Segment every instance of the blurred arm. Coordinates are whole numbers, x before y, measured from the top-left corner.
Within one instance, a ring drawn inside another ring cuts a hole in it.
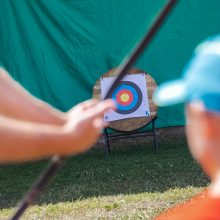
[[[24,89],[8,75],[6,71],[0,68],[0,114],[5,116],[10,117],[21,120],[29,121],[37,123],[42,123],[58,125],[63,125],[65,122],[65,114],[57,110],[48,104],[34,97]]]
[[[50,156],[56,154],[66,156],[72,155],[84,152],[90,148],[96,141],[101,131],[107,124],[103,121],[103,113],[114,108],[114,103],[109,100],[99,102],[96,100],[88,100],[87,102],[81,103],[69,111],[66,123],[61,126],[36,123],[18,120],[0,115],[0,163],[32,160]]]
[[[19,120],[16,120],[5,117],[0,116],[0,144],[1,142],[0,151],[0,163],[24,161],[42,158],[52,155],[53,152],[55,154],[62,150],[61,138],[62,134],[60,126],[55,127],[55,126],[37,124],[33,124],[28,122],[23,122]]]

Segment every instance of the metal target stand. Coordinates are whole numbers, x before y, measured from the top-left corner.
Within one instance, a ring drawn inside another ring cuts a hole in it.
[[[153,137],[154,145],[155,152],[158,153],[159,149],[158,142],[158,134],[155,126],[155,122],[157,118],[157,116],[155,116],[152,120],[142,127],[138,129],[131,131],[127,132],[119,131],[114,129],[108,128],[104,129],[104,133],[103,134],[105,150],[106,154],[106,157],[107,159],[111,151],[110,148],[110,140],[116,140],[121,139],[134,138],[151,136]],[[151,131],[140,131],[144,128],[149,127],[147,126],[151,125]],[[108,130],[113,131],[113,133],[109,133]]]

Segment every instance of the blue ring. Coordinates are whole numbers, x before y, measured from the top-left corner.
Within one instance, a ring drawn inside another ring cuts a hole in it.
[[[116,112],[120,114],[128,114],[133,112],[137,110],[141,104],[142,102],[142,93],[140,89],[135,83],[128,81],[121,81],[119,85],[114,91],[112,95],[112,98],[116,101],[116,105],[117,109]],[[123,89],[125,89],[131,91],[134,97],[132,102],[128,105],[127,106],[123,106],[118,103],[116,98],[119,91]]]

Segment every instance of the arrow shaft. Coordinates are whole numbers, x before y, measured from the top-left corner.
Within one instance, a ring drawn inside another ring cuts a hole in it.
[[[163,9],[157,17],[143,38],[132,51],[128,57],[124,59],[122,63],[116,70],[117,77],[115,79],[107,93],[104,99],[111,98],[112,93],[129,70],[144,50],[149,44],[153,37],[156,33],[163,22],[175,4],[177,0],[169,0]],[[22,215],[29,205],[31,205],[34,200],[38,197],[40,193],[47,185],[52,177],[56,174],[63,164],[65,158],[56,155],[52,157],[51,161],[46,170],[44,171],[33,185],[25,197],[21,201],[18,206],[18,208],[11,220],[15,220],[19,219],[21,215]]]

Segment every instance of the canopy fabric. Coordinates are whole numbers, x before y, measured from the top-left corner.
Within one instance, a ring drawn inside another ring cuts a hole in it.
[[[0,64],[6,68],[15,79],[34,95],[63,111],[67,110],[79,102],[92,97],[92,88],[98,78],[107,71],[117,66],[149,26],[156,14],[167,1],[164,0],[50,0],[0,0]],[[179,77],[184,66],[191,56],[193,50],[198,43],[208,36],[218,33],[220,29],[219,14],[220,1],[216,0],[185,0],[178,2],[177,6],[152,42],[150,46],[140,58],[135,66],[149,73],[159,84],[165,81]],[[157,127],[184,125],[183,106],[177,106],[166,108],[160,108]]]

